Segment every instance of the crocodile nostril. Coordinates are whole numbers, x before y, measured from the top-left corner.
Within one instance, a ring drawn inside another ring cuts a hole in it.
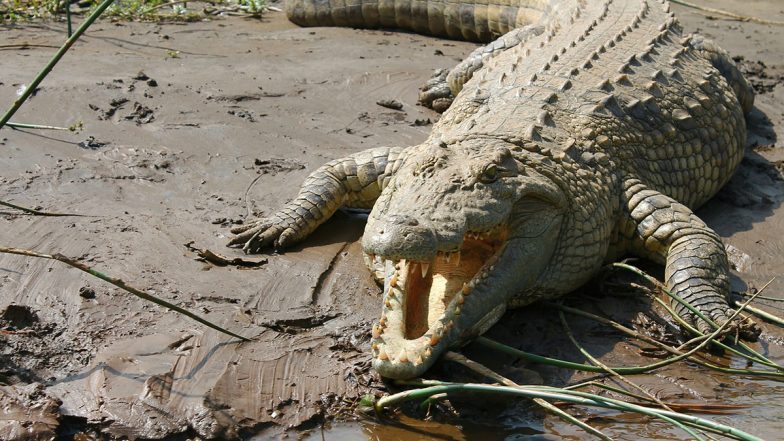
[[[407,223],[408,226],[418,226],[419,224],[417,220],[413,218],[410,218]]]

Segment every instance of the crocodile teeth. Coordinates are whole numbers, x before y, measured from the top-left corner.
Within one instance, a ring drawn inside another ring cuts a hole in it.
[[[453,253],[446,253],[445,255],[445,259],[446,263],[449,263],[451,259]]]
[[[428,263],[423,263],[425,262],[421,263],[421,274],[422,278],[425,278],[428,272],[430,264]]]
[[[461,314],[461,310],[460,306],[456,306],[454,310],[454,314],[455,316],[459,316]]]
[[[464,283],[462,289],[462,291],[463,295],[467,295],[470,294],[471,290],[472,287],[467,283]]]
[[[430,338],[429,340],[429,344],[430,346],[434,346],[438,344],[440,340],[441,336],[436,333],[433,333]]]
[[[384,360],[388,360],[389,358],[389,357],[385,349],[384,348],[380,348],[382,349],[379,349],[378,359],[383,361]]]
[[[389,282],[391,287],[396,287],[397,285],[398,280],[397,279],[397,274],[395,274],[390,278],[390,282]],[[390,292],[391,294],[391,291]]]
[[[421,354],[420,354],[414,359],[413,364],[415,365],[419,365],[423,363],[423,359]]]
[[[382,330],[380,326],[376,324],[374,324],[372,328],[372,336],[374,339],[378,339],[381,336]]]
[[[406,363],[409,361],[407,356],[406,349],[404,348],[402,348],[400,352],[398,357],[398,361],[401,363]]]

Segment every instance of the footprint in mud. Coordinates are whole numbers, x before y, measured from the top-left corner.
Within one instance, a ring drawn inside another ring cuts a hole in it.
[[[129,101],[127,98],[121,97],[111,99],[108,109],[104,110],[100,107],[94,104],[88,104],[91,110],[99,112],[98,119],[101,120],[106,120],[111,118],[115,114],[118,109],[122,108],[123,105]]]
[[[246,120],[249,122],[255,122],[257,121],[252,112],[247,110],[239,109],[232,109],[227,111],[228,114],[233,115]],[[261,114],[258,116],[266,116],[266,114]]]
[[[30,308],[26,306],[12,304],[7,307],[0,318],[0,328],[6,331],[17,331],[32,327],[35,324],[39,322],[37,314]]]
[[[103,147],[109,143],[99,141],[92,135],[85,140],[77,144],[80,148],[91,150],[96,150]]]
[[[257,167],[257,173],[262,174],[270,174],[274,175],[278,173],[297,170],[301,170],[306,168],[305,164],[297,160],[281,158],[261,159],[254,159],[254,166]]]
[[[155,118],[153,110],[146,106],[145,106],[138,102],[134,102],[134,108],[132,112],[124,117],[125,120],[132,120],[138,125],[146,124],[151,122],[155,120]]]

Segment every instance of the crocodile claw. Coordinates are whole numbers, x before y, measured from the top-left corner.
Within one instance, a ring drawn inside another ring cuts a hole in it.
[[[728,336],[737,335],[742,339],[748,341],[756,341],[761,333],[761,328],[750,319],[740,317],[736,317],[732,322],[724,328],[723,334]],[[708,323],[692,314],[684,315],[684,320],[703,334],[710,334],[716,330]],[[713,322],[720,326],[725,324],[729,319],[733,312],[729,307],[725,310],[719,309],[714,310],[707,314]]]

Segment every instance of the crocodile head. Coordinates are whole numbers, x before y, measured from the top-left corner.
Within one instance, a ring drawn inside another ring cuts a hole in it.
[[[419,376],[428,369],[445,350],[462,344],[485,331],[500,318],[513,295],[532,285],[548,264],[557,240],[565,205],[563,193],[551,180],[519,162],[511,152],[513,145],[494,139],[473,139],[449,145],[423,145],[412,149],[376,203],[369,217],[363,240],[363,249],[370,259],[383,267],[384,287],[384,303],[381,317],[372,330],[373,367],[384,377],[403,379]]]

